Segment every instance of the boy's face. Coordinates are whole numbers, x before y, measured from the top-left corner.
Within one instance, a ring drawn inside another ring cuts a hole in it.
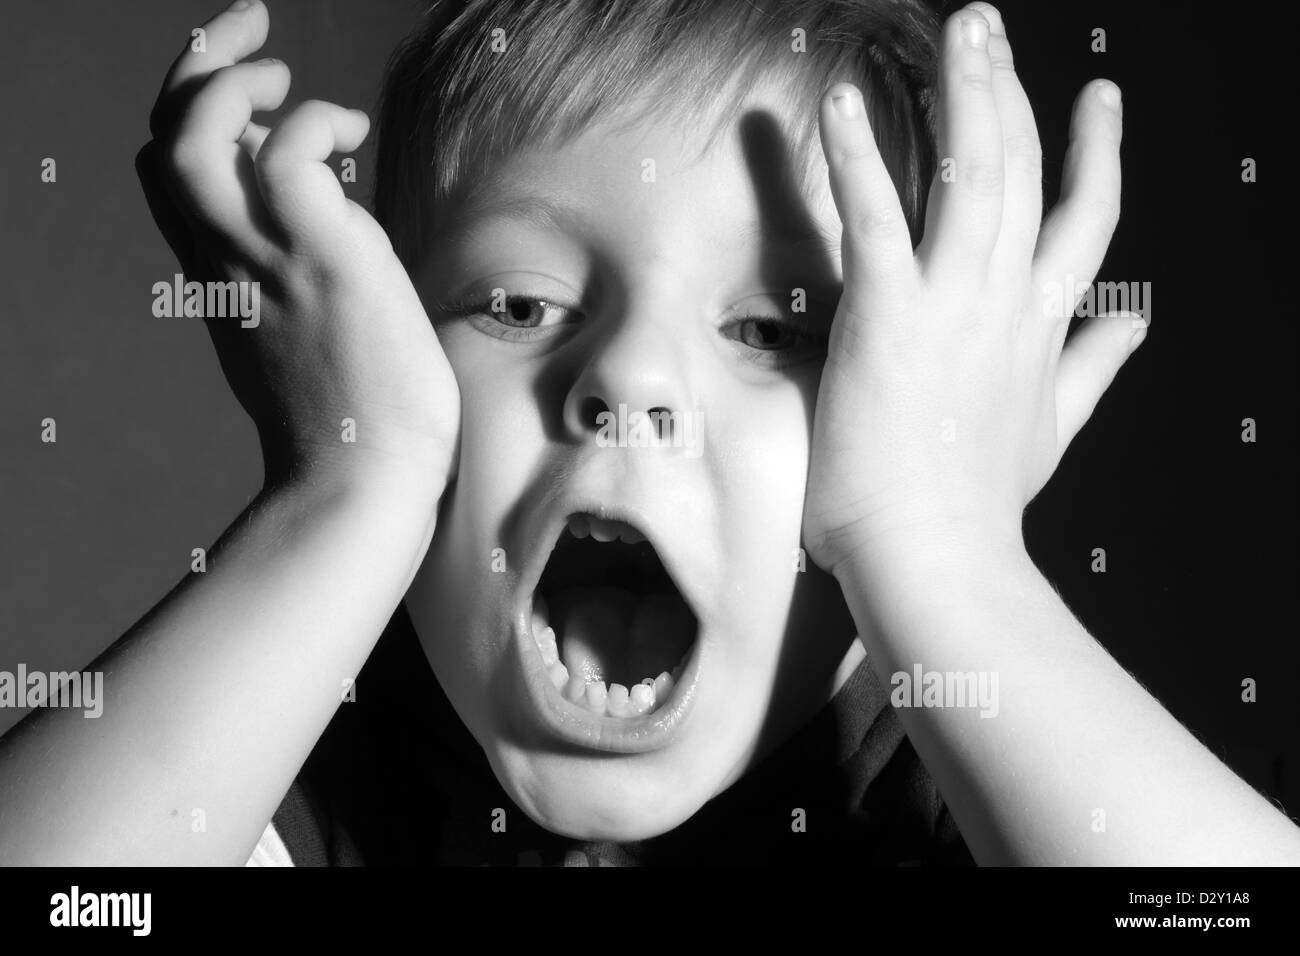
[[[459,381],[463,411],[458,473],[443,505],[433,543],[407,602],[439,680],[514,801],[544,827],[579,838],[633,840],[664,832],[685,820],[827,702],[853,639],[853,627],[834,581],[800,559],[800,526],[813,411],[829,326],[840,290],[839,221],[825,183],[819,145],[806,191],[787,167],[794,126],[776,98],[753,92],[735,122],[710,141],[713,120],[602,122],[562,146],[522,149],[471,197],[439,211],[437,234],[417,283]],[[652,410],[671,413],[656,429],[638,417]]]

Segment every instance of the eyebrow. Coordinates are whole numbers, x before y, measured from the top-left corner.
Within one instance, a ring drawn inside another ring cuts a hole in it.
[[[742,228],[738,234],[743,241],[754,244],[769,243],[791,248],[838,255],[840,248],[840,237],[828,229],[818,224],[810,224],[808,229],[796,228],[773,228],[771,221],[754,221]]]
[[[573,227],[575,223],[574,215],[562,205],[542,196],[522,194],[504,194],[489,193],[494,184],[488,179],[477,185],[456,208],[447,224],[453,229],[457,229],[476,219],[487,218],[507,218],[522,221],[534,226],[562,231]]]

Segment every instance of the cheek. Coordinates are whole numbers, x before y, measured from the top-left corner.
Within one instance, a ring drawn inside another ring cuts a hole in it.
[[[780,529],[788,533],[790,523],[800,521],[812,433],[812,416],[820,367],[810,363],[786,380],[759,388],[748,388],[728,402],[729,414],[714,438],[720,445],[714,478],[729,509],[744,508],[750,521],[775,522],[769,533]]]
[[[811,431],[809,408],[816,387],[812,382],[787,381],[744,390],[730,401],[728,417],[715,416],[716,432],[706,433],[712,450],[708,456],[709,478],[718,510],[718,534],[724,590],[737,598],[729,602],[728,619],[751,637],[745,643],[758,653],[749,663],[756,665],[771,652],[770,645],[779,639],[780,623],[786,618],[796,578]]]
[[[522,363],[504,361],[508,357],[472,329],[460,329],[443,337],[444,347],[459,387],[462,408],[458,481],[463,486],[474,485],[473,495],[486,492],[503,507],[518,497],[546,443],[537,374]]]
[[[436,533],[408,601],[421,633],[472,635],[463,642],[441,642],[433,652],[443,681],[459,682],[459,673],[468,667],[481,679],[492,672],[505,651],[512,574],[521,558],[511,546],[507,529],[518,504],[537,494],[538,463],[544,459],[546,443],[535,386],[523,367],[507,365],[469,329],[439,333],[461,393],[461,424],[458,472],[439,516]]]

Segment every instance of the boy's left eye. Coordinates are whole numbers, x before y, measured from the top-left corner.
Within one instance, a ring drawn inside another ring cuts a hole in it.
[[[780,350],[790,348],[799,342],[799,333],[789,324],[777,319],[761,318],[744,318],[734,323],[737,339],[747,346],[762,350]]]
[[[785,317],[743,315],[734,318],[724,324],[720,330],[723,336],[743,346],[740,354],[748,361],[760,366],[777,369],[791,367],[820,356],[824,356],[825,337],[809,331],[805,323]]]
[[[573,310],[542,299],[519,296],[512,296],[505,299],[502,309],[490,309],[487,313],[502,324],[511,328],[539,328],[562,324],[572,321]]]

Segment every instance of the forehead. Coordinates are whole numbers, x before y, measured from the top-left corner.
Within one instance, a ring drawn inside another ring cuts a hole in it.
[[[717,108],[713,115],[677,115],[636,103],[620,114],[597,121],[565,141],[528,144],[489,169],[435,215],[440,240],[468,239],[476,231],[498,232],[507,227],[534,234],[591,243],[604,250],[655,259],[678,258],[689,262],[721,252],[762,246],[769,256],[784,255],[829,279],[837,271],[840,223],[828,188],[819,141],[808,117],[791,107],[778,88],[759,86],[730,108]],[[816,102],[803,104],[815,116]]]

